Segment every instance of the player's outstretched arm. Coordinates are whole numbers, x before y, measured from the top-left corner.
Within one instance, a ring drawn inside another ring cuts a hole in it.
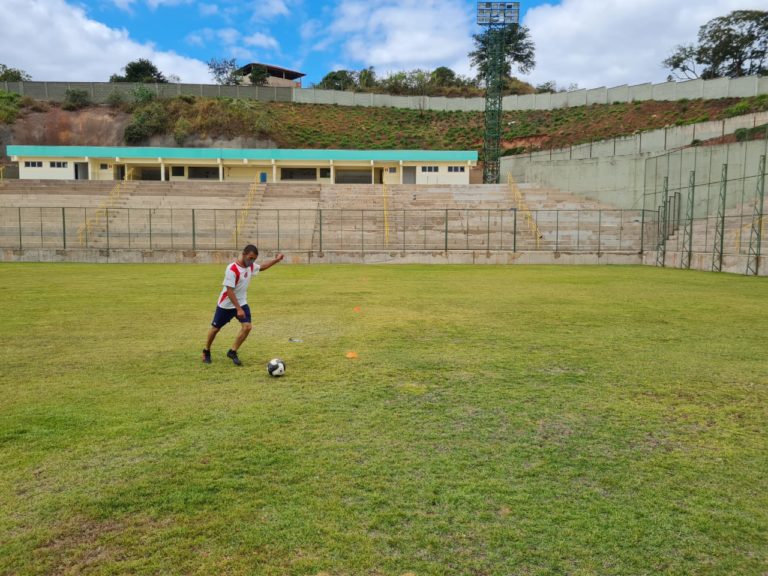
[[[282,253],[278,253],[275,258],[264,263],[260,265],[260,266],[259,270],[262,271],[266,270],[284,259],[284,255]]]

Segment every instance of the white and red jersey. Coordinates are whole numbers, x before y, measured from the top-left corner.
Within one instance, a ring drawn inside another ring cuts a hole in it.
[[[260,270],[260,265],[254,263],[247,267],[240,266],[239,262],[236,261],[227,266],[223,283],[224,287],[219,295],[218,306],[227,309],[234,309],[235,307],[231,301],[227,294],[227,287],[233,288],[237,299],[240,306],[247,304],[247,290],[251,280]]]

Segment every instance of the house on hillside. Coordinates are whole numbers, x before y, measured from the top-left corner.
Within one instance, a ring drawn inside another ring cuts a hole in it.
[[[250,75],[253,68],[257,66],[261,66],[265,68],[268,74],[267,86],[282,87],[301,88],[301,78],[306,75],[303,73],[272,65],[257,63],[249,63],[237,70],[235,74],[242,78],[242,85],[250,85]]]
[[[470,184],[470,171],[477,165],[478,155],[477,151],[392,150],[266,149],[190,148],[66,146],[41,146],[9,145],[6,150],[12,161],[18,163],[20,179],[53,180],[123,180],[196,181],[200,180],[310,183],[331,184],[407,184],[427,185],[436,184],[465,185]]]

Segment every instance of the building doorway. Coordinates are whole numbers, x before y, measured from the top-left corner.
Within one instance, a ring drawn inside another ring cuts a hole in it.
[[[89,166],[87,162],[74,162],[75,174],[75,180],[89,180]]]

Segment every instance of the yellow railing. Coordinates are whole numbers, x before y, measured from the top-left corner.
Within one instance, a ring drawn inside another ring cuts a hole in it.
[[[233,232],[232,238],[234,242],[237,242],[243,229],[248,216],[249,212],[252,207],[255,198],[259,191],[259,181],[254,181],[251,185],[243,207],[240,209],[235,228]]]
[[[109,196],[102,202],[101,202],[94,215],[89,218],[82,224],[78,228],[78,238],[81,246],[85,246],[87,238],[93,234],[93,230],[97,223],[99,223],[102,217],[106,217],[107,211],[109,208],[113,207],[116,202],[124,191],[125,185],[125,181],[119,181],[110,192]]]
[[[521,193],[511,174],[508,174],[508,183],[516,204],[517,211],[522,215],[528,229],[535,239],[537,250],[539,247],[540,239],[543,237],[530,210],[525,202]]]

